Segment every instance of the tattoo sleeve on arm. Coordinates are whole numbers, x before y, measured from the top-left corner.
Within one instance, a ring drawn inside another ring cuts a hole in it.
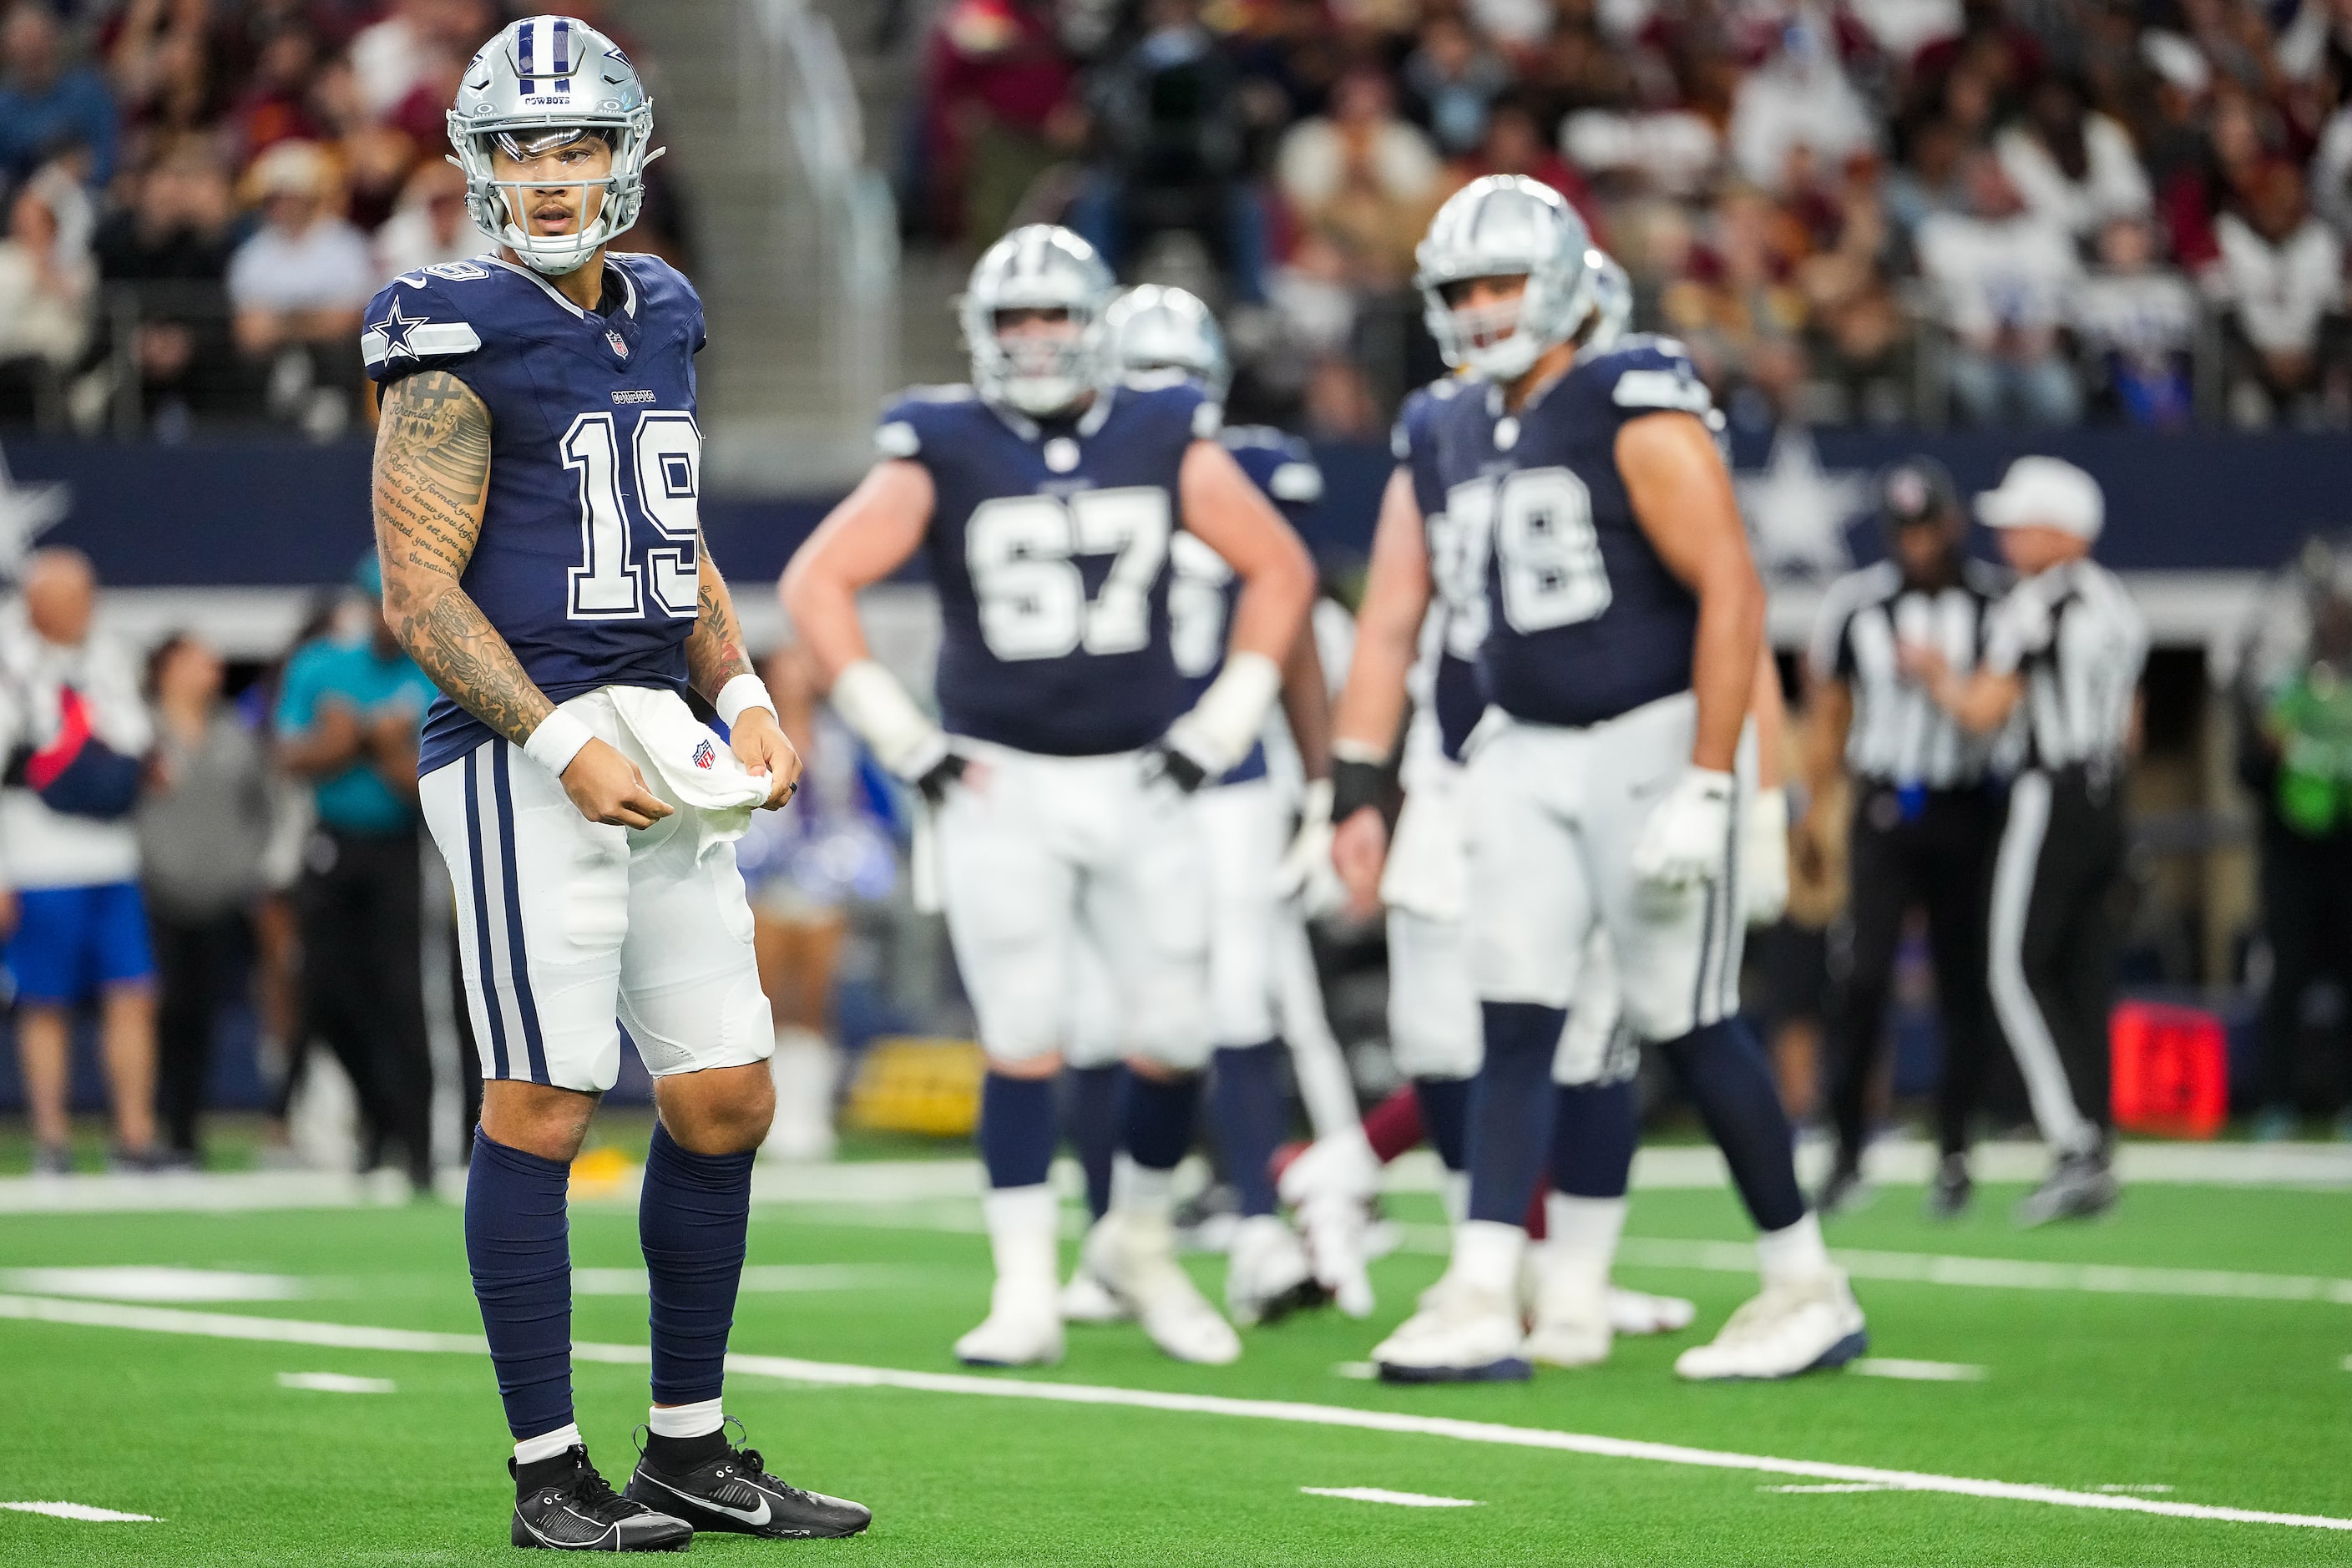
[[[554,706],[526,674],[508,644],[458,584],[478,540],[487,497],[491,451],[489,412],[460,378],[445,371],[425,371],[396,383],[384,394],[373,466],[373,510],[385,587],[384,615],[397,639],[441,690],[498,733],[520,745]]]
[[[729,681],[752,668],[732,606],[730,595],[706,543],[698,540],[699,581],[698,617],[687,644],[690,684],[707,699],[714,699]]]

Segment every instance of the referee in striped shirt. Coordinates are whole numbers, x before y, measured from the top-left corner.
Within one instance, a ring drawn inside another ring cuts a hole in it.
[[[1901,648],[1915,644],[1937,649],[1948,667],[1966,674],[1976,668],[1987,616],[2006,584],[1997,569],[1966,556],[1967,523],[1949,474],[1931,458],[1915,458],[1888,468],[1878,483],[1890,560],[1838,579],[1826,593],[1811,648],[1808,773],[1813,802],[1798,842],[1819,848],[1825,787],[1843,761],[1854,777],[1848,908],[1835,931],[1829,1099],[1839,1139],[1835,1165],[1817,1201],[1825,1214],[1860,1202],[1869,1085],[1881,1059],[1888,994],[1906,915],[1914,905],[1925,907],[1943,1026],[1944,1061],[1937,1110],[1942,1158],[1929,1211],[1947,1217],[1964,1209],[1970,1193],[1966,1150],[1990,1037],[1984,959],[1984,901],[2000,807],[1987,778],[1990,742],[1954,721],[1903,668]]]
[[[2020,1067],[2037,1123],[2056,1159],[2051,1176],[2018,1207],[2021,1225],[2095,1215],[2113,1205],[2118,1190],[2111,1171],[2108,1027],[2116,916],[2113,904],[2124,873],[2123,773],[2139,722],[2138,682],[2147,649],[2145,621],[2117,579],[2088,557],[2104,521],[2103,495],[2088,473],[2058,459],[2031,456],[2013,462],[1999,488],[1977,498],[1978,517],[1999,532],[2002,550],[2022,579],[1993,612],[1981,666],[1972,674],[1957,669],[1930,647],[1906,647],[1904,664],[1969,731],[2003,737],[2021,752],[1997,854],[1990,906],[1990,974],[1994,1007]]]

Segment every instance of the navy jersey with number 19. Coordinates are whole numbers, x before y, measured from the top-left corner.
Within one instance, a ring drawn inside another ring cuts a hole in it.
[[[949,733],[1045,755],[1089,756],[1139,749],[1160,738],[1186,707],[1185,688],[1172,653],[1169,612],[1169,568],[1183,458],[1193,441],[1217,437],[1221,413],[1192,383],[1172,379],[1123,385],[1100,395],[1081,417],[1038,423],[982,401],[966,386],[921,389],[893,400],[876,436],[882,457],[920,463],[935,487],[927,547],[944,625],[935,687]]]
[[[385,386],[421,370],[449,371],[482,399],[492,422],[488,494],[478,540],[460,584],[542,692],[557,702],[610,684],[686,689],[686,643],[698,611],[698,486],[701,442],[695,417],[694,356],[705,343],[702,307],[690,283],[654,256],[607,252],[602,309],[587,312],[532,272],[489,255],[398,276],[370,303],[361,345],[369,375]],[[446,765],[491,737],[487,728],[444,695],[431,708],[422,742],[420,773]]]

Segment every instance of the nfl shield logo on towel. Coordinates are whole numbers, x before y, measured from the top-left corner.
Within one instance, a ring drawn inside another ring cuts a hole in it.
[[[715,758],[715,751],[710,742],[706,739],[698,743],[692,756],[693,763],[698,769],[708,771],[712,767]]]

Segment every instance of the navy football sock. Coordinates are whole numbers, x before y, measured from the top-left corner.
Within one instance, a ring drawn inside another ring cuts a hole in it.
[[[1413,1079],[1424,1134],[1448,1172],[1460,1172],[1465,1168],[1471,1079],[1427,1077]]]
[[[1794,1172],[1792,1131],[1762,1050],[1744,1021],[1736,1016],[1699,1028],[1663,1047],[1685,1095],[1693,1102],[1727,1163],[1735,1184],[1758,1229],[1777,1232],[1802,1218],[1807,1209]]]
[[[1131,1070],[1124,1080],[1121,1146],[1136,1163],[1150,1171],[1171,1171],[1192,1145],[1198,1099],[1198,1075],[1189,1075],[1171,1080],[1154,1079]]]
[[[1468,1218],[1520,1226],[1543,1173],[1552,1131],[1553,1096],[1547,1092],[1551,1067],[1566,1016],[1565,1010],[1531,1004],[1483,1002],[1485,1059],[1469,1092],[1467,1156],[1471,1179]]]
[[[1085,1176],[1087,1200],[1091,1217],[1100,1219],[1109,1206],[1112,1166],[1119,1140],[1120,1080],[1125,1069],[1117,1063],[1102,1067],[1065,1068],[1066,1104],[1063,1121]]]
[[[1055,1142],[1054,1084],[1052,1078],[1017,1079],[991,1071],[983,1081],[977,1143],[992,1189],[1032,1187],[1046,1183]]]
[[[640,1199],[640,1239],[649,1278],[652,1385],[654,1403],[670,1406],[720,1398],[728,1339],[746,1249],[750,1192],[754,1153],[703,1154],[687,1151],[657,1121],[645,1169]]]
[[[1275,1214],[1277,1205],[1276,1186],[1269,1166],[1285,1128],[1280,1043],[1272,1041],[1254,1046],[1219,1048],[1213,1056],[1213,1128],[1244,1217]]]
[[[1624,1197],[1640,1131],[1639,1100],[1635,1080],[1628,1079],[1612,1084],[1558,1087],[1552,1149],[1552,1186],[1571,1196],[1605,1199]]]
[[[476,1128],[465,1202],[465,1237],[468,1262],[511,1433],[518,1441],[558,1431],[573,1421],[570,1361],[571,1284],[567,1213],[569,1166],[498,1143]]]

